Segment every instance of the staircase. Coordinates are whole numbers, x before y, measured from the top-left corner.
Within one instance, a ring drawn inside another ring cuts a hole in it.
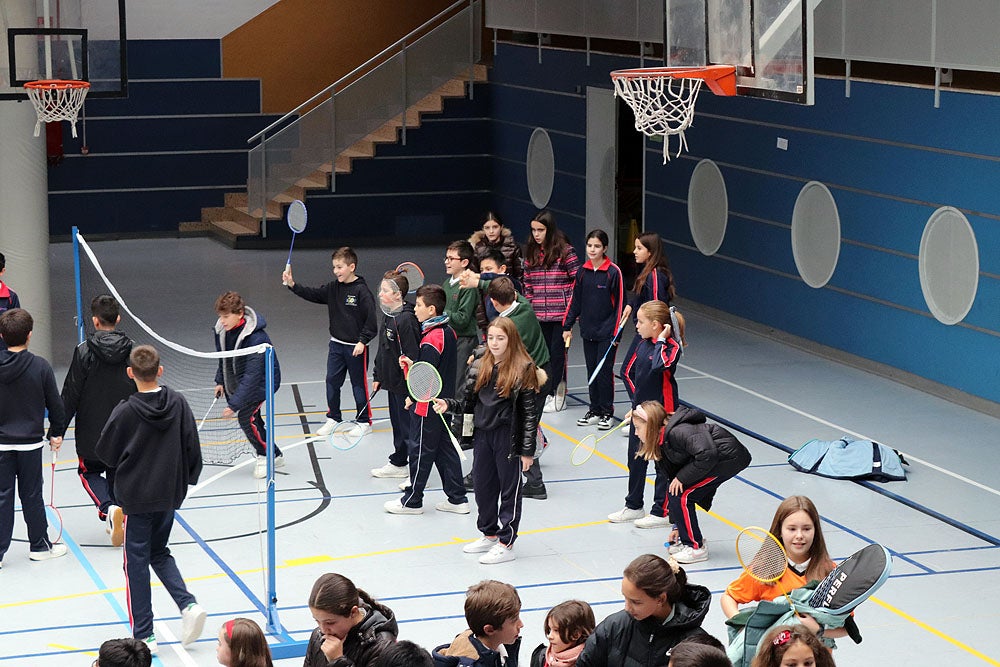
[[[296,199],[305,201],[310,190],[330,191],[331,174],[342,175],[351,174],[353,160],[374,157],[377,144],[399,143],[404,114],[400,114],[388,120],[376,130],[342,151],[332,163],[323,164],[315,171],[299,179],[267,204],[267,221],[279,221],[283,219],[285,206]],[[202,208],[200,221],[179,224],[180,233],[188,235],[208,235],[235,248],[243,237],[259,237],[262,217],[260,208],[249,209],[247,192],[225,193],[224,206]],[[407,130],[419,128],[423,114],[443,112],[445,98],[465,97],[470,80],[466,77],[451,79],[411,106],[405,115]],[[488,79],[486,66],[477,64],[473,69],[473,82],[484,82]]]

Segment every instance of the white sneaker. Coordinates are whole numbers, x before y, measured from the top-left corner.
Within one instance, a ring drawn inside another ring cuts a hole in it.
[[[508,547],[498,542],[491,547],[489,551],[480,556],[479,561],[482,564],[495,564],[512,561],[516,558],[513,552],[512,547]]]
[[[673,554],[673,558],[679,563],[688,564],[707,561],[709,557],[707,546],[697,549],[689,545],[683,545],[679,551]]]
[[[194,642],[201,636],[207,616],[207,612],[197,603],[191,603],[181,613],[182,624],[181,641],[182,646],[187,646]]]
[[[267,463],[266,456],[258,456],[253,471],[253,477],[257,479],[262,479],[266,477],[267,471]],[[274,458],[274,468],[276,469],[285,467],[285,462],[282,454]]]
[[[630,509],[626,507],[619,511],[608,515],[608,520],[613,523],[623,523],[632,522],[638,519],[645,517],[645,511],[642,509]]]
[[[143,640],[143,642],[149,650],[152,655],[157,655],[158,651],[157,641],[156,640],[155,635],[151,635]]]
[[[489,552],[498,542],[496,537],[489,537],[483,536],[477,540],[468,544],[463,547],[463,552],[469,554]]]
[[[401,500],[394,500],[385,502],[383,508],[387,513],[401,515],[416,515],[423,514],[423,507],[410,507],[402,505]]]
[[[320,436],[325,436],[330,434],[339,422],[336,420],[328,418],[324,424],[317,430],[316,434]]]
[[[467,503],[454,504],[447,500],[437,503],[435,507],[438,511],[455,513],[458,514],[470,514],[469,504]]]
[[[411,484],[408,478],[409,477],[399,484],[398,487],[400,491],[405,491],[411,488]]]
[[[598,430],[605,431],[610,430],[615,427],[612,415],[606,415],[599,418],[597,426]]]
[[[634,521],[636,527],[644,529],[652,529],[672,526],[671,520],[667,517],[662,517],[649,514]]]
[[[409,466],[396,466],[390,463],[388,463],[379,468],[371,469],[370,473],[372,477],[381,478],[408,478],[409,474]]]
[[[669,542],[664,544],[667,546],[667,551],[669,555],[675,555],[685,549],[685,545],[679,541],[675,542]]]
[[[630,434],[631,420],[627,419],[622,422],[620,429],[620,433],[622,437],[629,437]]]
[[[551,413],[557,411],[555,405],[554,396],[548,396],[545,400],[543,409],[543,413]]]
[[[587,411],[584,416],[579,418],[575,423],[579,426],[587,426],[597,424],[601,417],[595,413],[591,411]]]
[[[348,436],[354,438],[360,438],[372,433],[372,427],[370,423],[358,423],[347,432]]]
[[[29,552],[29,559],[35,561],[43,561],[64,556],[68,553],[68,549],[66,545],[62,543],[53,543],[48,551],[33,551]]]
[[[118,505],[109,505],[107,513],[107,532],[109,535],[112,546],[119,547],[123,545],[124,541],[124,517],[123,510]]]
[[[282,455],[277,455],[274,459],[274,465],[275,469],[281,468],[285,468],[285,461]]]

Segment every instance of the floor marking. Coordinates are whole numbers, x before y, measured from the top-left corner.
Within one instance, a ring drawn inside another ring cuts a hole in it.
[[[1000,667],[1000,662],[936,629],[932,626],[915,618],[909,614],[873,596],[870,600],[885,609],[916,625],[922,629],[942,639],[956,647],[982,660],[987,663],[996,667]]]

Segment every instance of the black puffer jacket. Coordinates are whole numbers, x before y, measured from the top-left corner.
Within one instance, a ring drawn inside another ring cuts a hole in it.
[[[511,458],[518,456],[535,456],[539,418],[535,397],[536,391],[517,386],[512,392],[511,397],[513,405],[511,437]],[[472,433],[471,425],[478,397],[475,387],[481,368],[485,347],[481,346],[474,352],[474,359],[467,372],[461,400],[457,399],[445,399],[448,404],[448,412],[455,414],[452,429],[462,437],[463,447],[471,441]],[[529,367],[535,372],[540,386],[545,385],[546,373],[532,364]]]
[[[624,610],[614,613],[599,624],[587,640],[583,651],[576,662],[576,667],[666,667],[670,661],[667,652],[687,636],[704,632],[700,627],[707,614],[711,599],[711,592],[703,586],[687,584],[685,588],[684,598],[673,605],[674,616],[665,623],[651,617],[638,622]]]
[[[372,605],[364,603],[358,604],[366,613],[364,620],[349,631],[343,642],[343,656],[333,661],[328,661],[321,649],[324,637],[318,628],[313,631],[309,641],[303,667],[374,667],[387,647],[394,643],[398,634],[398,627],[392,610],[376,602]]]
[[[507,275],[515,279],[519,279],[523,276],[522,255],[520,244],[514,239],[511,230],[502,226],[500,239],[495,243],[490,242],[482,230],[473,233],[469,240],[475,251],[477,260],[482,258],[489,249],[499,249],[504,256],[507,269]]]
[[[662,457],[656,467],[671,479],[675,477],[686,487],[709,477],[728,479],[746,468],[751,463],[751,455],[744,445],[732,434],[721,426],[706,423],[705,415],[701,411],[683,406],[679,406],[666,424],[663,443],[661,447]]]

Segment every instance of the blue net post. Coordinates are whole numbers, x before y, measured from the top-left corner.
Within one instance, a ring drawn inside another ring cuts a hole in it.
[[[275,446],[274,423],[274,348],[269,345],[265,352],[265,374],[266,394],[265,405],[267,458],[267,491],[266,495],[267,511],[267,581],[266,586],[267,628],[270,633],[283,636],[285,632],[281,625],[278,615],[276,587],[276,553],[274,459]]]
[[[72,230],[74,265],[75,296],[76,298],[76,325],[78,337],[78,343],[82,343],[85,339],[85,328],[82,311],[82,290],[81,277],[80,252],[78,237],[78,228],[73,225]]]

